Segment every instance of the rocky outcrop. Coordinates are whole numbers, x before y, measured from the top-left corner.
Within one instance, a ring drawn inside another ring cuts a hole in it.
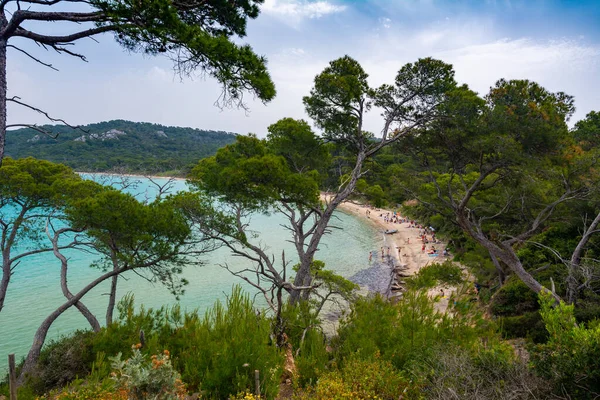
[[[88,135],[90,136],[83,135],[72,140],[76,141],[81,142],[86,142],[86,140],[99,140],[103,141],[108,140],[118,140],[119,136],[126,135],[126,132],[116,129],[112,129],[108,131],[103,133],[93,133]]]
[[[90,134],[89,137],[91,139],[95,139],[104,141],[105,140],[118,139],[119,136],[126,135],[125,131],[121,131],[116,129],[112,129],[104,133],[96,134]]]
[[[41,139],[40,135],[36,135],[30,139],[27,140],[27,142],[32,143],[39,141]]]
[[[168,138],[168,136],[164,131],[160,130],[159,130],[155,132],[156,136],[166,138]]]
[[[391,277],[390,286],[388,290],[388,298],[393,301],[397,301],[401,299],[406,289],[406,281],[401,278],[406,278],[411,276],[407,271],[409,267],[405,264],[398,264],[392,269],[391,273]]]

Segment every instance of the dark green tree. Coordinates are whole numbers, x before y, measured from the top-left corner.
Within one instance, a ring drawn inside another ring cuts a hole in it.
[[[566,122],[574,110],[572,97],[561,93],[551,93],[536,83],[524,80],[505,81],[501,79],[485,98],[481,99],[466,87],[459,88],[449,95],[447,101],[438,108],[443,117],[424,129],[421,134],[405,140],[402,148],[412,155],[413,162],[407,165],[412,171],[412,195],[420,199],[423,204],[454,222],[469,236],[488,251],[496,265],[501,265],[516,275],[532,290],[539,293],[544,287],[525,268],[517,253],[520,248],[528,243],[557,217],[564,216],[564,208],[569,202],[587,195],[594,184],[592,179],[582,179],[590,170],[592,159],[575,150]]]
[[[288,291],[292,305],[302,299],[307,300],[315,288],[315,256],[321,239],[329,230],[329,222],[337,206],[353,192],[358,180],[363,174],[364,162],[388,145],[426,125],[436,118],[437,106],[445,97],[445,93],[455,87],[452,67],[434,59],[424,59],[401,68],[393,85],[385,85],[374,91],[367,85],[367,74],[356,60],[347,56],[331,62],[329,66],[315,78],[314,87],[304,101],[308,113],[323,131],[322,138],[316,137],[306,122],[286,118],[270,126],[266,142],[253,137],[239,137],[236,143],[218,151],[216,156],[201,161],[193,172],[193,183],[206,195],[213,196],[228,207],[223,213],[230,216],[234,222],[229,231],[213,233],[215,237],[227,236],[236,240],[239,246],[231,247],[233,252],[257,262],[257,269],[243,272],[252,272],[274,284],[280,298],[281,290]],[[293,283],[287,281],[285,256],[282,269],[275,266],[274,258],[259,246],[251,244],[244,218],[251,212],[272,210],[285,214],[289,222],[286,227],[291,233],[299,261]],[[327,170],[330,158],[325,141],[334,142],[345,148],[353,166],[342,183],[323,204],[319,200],[319,185],[322,181],[322,171]],[[373,135],[363,130],[363,119],[374,103],[383,109],[384,125],[382,137],[373,141]],[[247,281],[261,290],[260,285],[246,277]]]
[[[139,202],[131,196],[111,188],[98,185],[90,185],[83,180],[83,186],[69,187],[70,192],[62,209],[61,223],[68,224],[67,228],[56,229],[51,239],[55,256],[60,260],[62,277],[65,281],[68,271],[68,260],[57,247],[61,235],[76,232],[81,236],[78,240],[100,253],[106,261],[99,265],[104,267],[100,274],[76,293],[65,295],[68,300],[47,316],[35,333],[32,345],[25,360],[19,379],[22,382],[38,360],[49,329],[57,318],[78,302],[91,290],[99,284],[110,279],[112,282],[106,322],[111,324],[117,283],[116,277],[128,271],[132,271],[149,279],[164,284],[176,293],[181,291],[183,282],[177,277],[185,265],[199,265],[199,256],[213,249],[211,240],[198,232],[193,231],[186,213],[181,207],[183,194],[157,200],[149,204]]]
[[[352,160],[352,167],[346,178],[322,207],[314,226],[310,231],[303,257],[294,282],[296,286],[311,286],[311,277],[310,268],[321,239],[337,206],[349,197],[353,192],[359,179],[363,176],[365,163],[382,149],[404,137],[412,135],[420,128],[431,124],[438,116],[438,105],[444,101],[447,92],[455,88],[454,72],[451,66],[440,61],[429,58],[421,59],[414,63],[407,64],[400,69],[393,84],[387,84],[375,89],[370,88],[367,81],[368,75],[357,61],[347,55],[330,63],[314,80],[314,86],[309,95],[303,99],[308,114],[322,131],[324,138],[346,148]],[[364,118],[374,105],[382,110],[382,126],[381,135],[375,140],[374,135],[362,129]],[[291,299],[296,302],[301,293],[293,291]]]
[[[237,44],[235,38],[245,37],[247,18],[256,18],[259,13],[259,6],[265,0],[193,0],[189,1],[171,0],[144,0],[138,1],[119,0],[1,0],[0,8],[0,164],[4,156],[4,151],[7,128],[28,126],[43,133],[47,133],[43,128],[27,124],[7,124],[6,107],[8,101],[43,113],[39,108],[26,104],[17,96],[7,97],[6,65],[8,48],[25,54],[35,61],[47,67],[54,68],[28,52],[27,48],[13,43],[16,39],[37,44],[44,48],[85,60],[85,56],[74,52],[70,46],[81,39],[95,36],[107,32],[112,32],[117,40],[125,49],[150,55],[164,54],[173,60],[176,71],[185,76],[198,70],[215,78],[223,85],[223,92],[219,100],[222,105],[243,105],[243,92],[249,91],[263,101],[270,101],[275,95],[275,88],[267,71],[265,58],[255,54],[250,46]],[[55,35],[36,30],[43,22],[72,24],[79,27],[66,34]],[[65,121],[48,117],[54,122]]]
[[[74,182],[80,182],[81,178],[66,166],[29,158],[14,160],[8,157],[0,168],[0,249],[2,253],[2,277],[0,281],[0,313],[2,310],[11,278],[22,259],[34,254],[53,251],[52,247],[44,243],[44,225],[46,220],[61,203],[65,185]],[[16,248],[23,251],[15,253]]]

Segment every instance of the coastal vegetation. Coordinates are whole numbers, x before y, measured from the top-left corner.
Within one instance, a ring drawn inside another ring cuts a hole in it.
[[[0,169],[0,194],[3,267],[0,288],[0,313],[13,273],[18,273],[21,259],[42,252],[51,252],[61,266],[61,289],[66,301],[40,325],[28,354],[19,368],[22,398],[132,398],[174,399],[192,396],[210,399],[262,398],[331,399],[476,399],[597,398],[599,391],[600,314],[598,246],[599,203],[596,161],[600,128],[596,112],[569,129],[567,123],[574,110],[574,98],[526,80],[499,80],[484,98],[454,80],[453,66],[428,57],[401,67],[392,83],[370,88],[367,73],[357,61],[347,56],[334,60],[314,79],[314,87],[302,101],[320,135],[305,121],[285,118],[271,125],[264,140],[255,135],[240,135],[213,155],[198,160],[188,175],[190,190],[143,201],[109,186],[85,180],[65,165],[29,158],[5,158]],[[424,266],[416,275],[406,278],[406,290],[392,301],[378,294],[359,296],[356,286],[317,258],[322,238],[332,230],[334,211],[348,199],[391,206],[448,241],[456,261]],[[177,307],[154,309],[134,306],[133,296],[117,302],[116,289],[120,274],[132,270],[180,295],[188,283],[179,274],[218,246],[245,260],[243,269],[228,269],[264,299],[265,308],[257,309],[248,294],[235,287],[225,304],[217,303],[203,315]],[[249,217],[257,213],[283,214],[294,254],[274,251],[249,228]],[[75,294],[69,289],[66,250],[94,249],[100,256],[97,278]],[[92,328],[45,344],[49,328],[62,313],[73,306],[86,318]],[[101,281],[111,281],[104,324],[84,306],[85,295]],[[335,332],[325,332],[322,312],[330,301],[346,307]],[[365,114],[380,110],[382,131],[378,136],[363,129]],[[440,284],[453,286],[450,293],[432,294]],[[439,311],[437,303],[446,296],[448,307]]]
[[[220,148],[235,141],[235,134],[215,131],[163,126],[158,124],[140,123],[118,120],[86,125],[75,129],[62,125],[48,125],[41,128],[54,133],[51,137],[31,128],[14,129],[8,132],[6,140],[6,155],[14,159],[30,157],[64,164],[78,171],[93,172],[132,173],[150,175],[158,174],[170,176],[185,176],[200,158],[211,156]]]

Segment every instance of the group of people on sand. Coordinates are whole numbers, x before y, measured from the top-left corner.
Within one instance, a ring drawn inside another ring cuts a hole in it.
[[[391,213],[389,212],[385,214],[381,213],[379,217],[383,218],[384,222],[389,223],[397,224],[402,223],[409,222],[408,219],[404,218],[398,213],[397,214],[395,211]]]
[[[432,245],[430,249],[427,252],[428,255],[436,256],[440,255],[438,253],[438,250]],[[447,248],[444,248],[442,255],[445,257],[449,256],[449,252],[448,252]],[[426,249],[426,245],[427,244],[423,243],[422,248],[422,252],[425,253]]]
[[[439,255],[438,251],[433,244],[428,251],[426,246],[430,243],[436,244],[441,243],[436,237],[435,230],[431,227],[427,227],[420,224],[403,216],[399,213],[392,211],[393,212],[380,213],[379,216],[386,223],[398,224],[403,223],[408,223],[410,228],[419,229],[418,237],[422,242],[422,252],[432,256],[437,256]],[[442,255],[447,258],[450,254],[447,248],[443,248]],[[381,247],[381,253],[382,261],[385,257],[385,252],[384,247]],[[366,216],[370,219],[371,209],[366,209]],[[370,253],[369,258],[369,262],[372,262],[373,253]],[[387,256],[390,257],[390,248],[387,246]],[[410,238],[405,239],[405,244],[410,244]]]

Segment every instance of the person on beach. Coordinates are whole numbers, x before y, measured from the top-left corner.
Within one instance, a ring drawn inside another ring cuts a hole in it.
[[[425,242],[424,244],[423,242],[422,249],[423,254],[424,253],[426,248]]]
[[[372,252],[369,252],[369,265],[371,263],[373,254]]]
[[[383,261],[384,258],[384,248],[382,245],[381,250],[381,255]]]

